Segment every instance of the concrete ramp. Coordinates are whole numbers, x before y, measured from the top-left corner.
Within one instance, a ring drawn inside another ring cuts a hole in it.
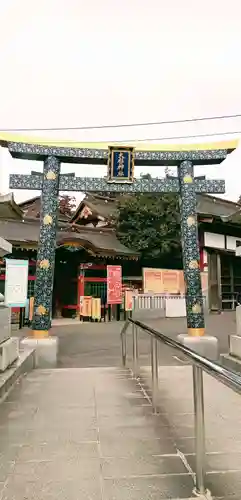
[[[152,415],[149,367],[141,369],[141,383],[135,381],[128,370],[116,368],[86,368],[46,370],[35,370],[19,381],[2,404],[0,410],[0,499],[6,500],[144,500],[191,499],[193,495],[195,463],[192,400],[191,368],[181,367],[160,367],[160,416]],[[224,387],[205,376],[208,465],[208,484],[216,498],[241,498],[241,434],[240,425],[241,405],[240,398]]]
[[[182,458],[177,452],[176,447],[166,423],[158,417],[153,416],[149,399],[127,371],[116,368],[87,369],[36,370],[21,380],[1,406],[0,419],[0,431],[1,467],[0,471],[1,491],[1,498],[5,500],[126,500],[188,499],[192,496],[193,480]]]

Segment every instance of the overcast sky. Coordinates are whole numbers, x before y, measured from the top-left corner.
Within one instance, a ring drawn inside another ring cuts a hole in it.
[[[1,0],[0,29],[0,88],[1,92],[0,117],[0,130],[7,128],[18,128],[71,127],[75,126],[160,121],[241,113],[241,71],[240,67],[241,39],[240,21],[241,0],[204,0],[200,2],[193,0],[78,0]],[[225,120],[187,124],[71,132],[38,132],[38,136],[81,141],[110,141],[155,138],[235,131],[241,131],[241,118]],[[226,178],[226,198],[236,200],[241,192],[241,173],[241,147],[219,166],[197,168],[197,173],[204,173],[211,178]],[[31,169],[40,170],[41,164],[12,159],[6,150],[0,150],[0,192],[8,192],[8,173],[28,173]],[[78,176],[86,175],[86,166],[63,166],[63,171],[75,171]],[[239,138],[241,133],[237,135],[186,140],[192,142]],[[103,167],[93,167],[88,170],[88,175],[101,176],[106,173]],[[31,197],[34,192],[16,192],[16,200]],[[164,169],[156,168],[151,173],[161,176]]]

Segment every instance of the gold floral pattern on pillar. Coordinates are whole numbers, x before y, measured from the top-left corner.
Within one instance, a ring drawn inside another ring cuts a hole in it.
[[[47,310],[45,306],[43,305],[39,305],[36,310],[37,315],[42,316],[46,314]]]
[[[43,259],[39,261],[39,267],[44,270],[45,270],[49,269],[50,265],[49,260],[47,259]]]
[[[188,269],[192,269],[194,270],[199,268],[199,264],[197,260],[191,260],[188,267],[190,268]]]
[[[54,180],[56,179],[56,175],[54,171],[51,170],[47,172],[46,177],[47,180]]]
[[[187,225],[190,227],[194,225],[195,225],[196,222],[196,218],[193,216],[189,216],[187,219]]]
[[[51,215],[47,214],[46,216],[45,214],[43,221],[44,225],[51,225],[53,221],[53,219]]]
[[[192,312],[195,314],[200,314],[201,312],[201,305],[197,303],[193,305],[192,308]]]
[[[186,175],[183,179],[184,184],[191,184],[193,181],[193,179],[191,175]]]

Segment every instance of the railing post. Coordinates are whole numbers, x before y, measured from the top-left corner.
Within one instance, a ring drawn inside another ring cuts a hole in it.
[[[132,328],[133,346],[133,374],[136,379],[138,376],[138,330],[136,325],[132,324]]]
[[[196,494],[204,495],[206,491],[205,487],[206,465],[205,438],[204,408],[203,380],[203,371],[200,367],[193,365],[193,387],[194,403],[195,425],[195,434],[196,456]]]
[[[126,366],[126,331],[125,331],[121,333],[121,341],[122,357],[122,364],[125,368]]]
[[[152,336],[151,337],[151,358],[152,378],[152,402],[153,412],[157,414],[158,406],[158,354],[157,349],[158,351],[157,339]]]

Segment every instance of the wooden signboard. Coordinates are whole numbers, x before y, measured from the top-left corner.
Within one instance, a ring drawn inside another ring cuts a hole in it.
[[[92,315],[92,296],[84,296],[80,298],[80,316],[87,317],[91,317]]]
[[[143,288],[144,293],[151,293],[149,294],[157,293],[161,294],[162,293],[171,293],[175,294],[179,293],[180,286],[179,285],[179,275],[180,271],[176,270],[172,270],[149,268],[143,268]]]

